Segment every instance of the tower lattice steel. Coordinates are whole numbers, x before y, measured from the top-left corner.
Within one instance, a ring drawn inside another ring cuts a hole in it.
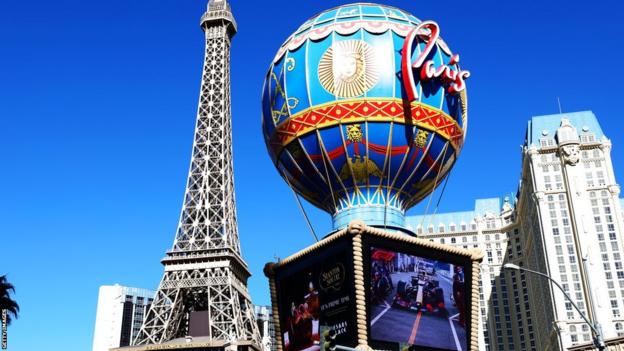
[[[163,343],[174,339],[192,335],[206,338],[218,346],[226,342],[242,345],[260,346],[260,337],[246,284],[250,273],[240,253],[235,204],[233,177],[231,129],[230,78],[230,42],[236,31],[236,23],[226,0],[209,0],[207,12],[201,17],[201,26],[205,33],[205,57],[191,163],[182,211],[173,247],[162,261],[164,268],[164,275],[150,310],[134,342],[135,345]]]

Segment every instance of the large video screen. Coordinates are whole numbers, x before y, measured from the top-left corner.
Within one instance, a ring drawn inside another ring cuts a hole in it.
[[[369,319],[371,339],[384,342],[398,343],[401,349],[409,348],[433,350],[467,350],[467,334],[469,291],[464,266],[440,260],[423,257],[394,250],[371,246],[370,259],[370,268]]]
[[[276,286],[278,294],[279,321],[282,335],[283,347],[284,351],[297,351],[301,350],[312,351],[321,350],[324,345],[323,341],[329,331],[333,330],[336,334],[336,340],[338,344],[355,346],[356,337],[355,312],[355,303],[353,294],[352,257],[351,250],[346,240],[341,240],[303,260],[292,263],[276,271]]]

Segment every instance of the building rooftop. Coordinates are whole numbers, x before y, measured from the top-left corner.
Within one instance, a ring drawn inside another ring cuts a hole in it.
[[[475,200],[475,205],[473,210],[465,211],[442,213],[424,215],[406,216],[406,223],[409,228],[415,231],[421,225],[425,228],[429,227],[429,225],[433,225],[434,229],[434,232],[438,232],[438,227],[442,224],[447,227],[451,224],[455,224],[457,226],[457,230],[460,230],[460,225],[465,224],[469,226],[471,222],[473,222],[476,217],[484,217],[488,212],[496,216],[500,214],[502,207],[502,203],[501,198],[488,198],[484,199],[479,199]],[[445,232],[450,229],[446,228]]]
[[[588,134],[593,134],[596,140],[600,140],[604,135],[596,117],[592,111],[575,112],[556,114],[537,116],[533,116],[528,122],[525,145],[540,147],[540,139],[545,138],[555,138],[557,130],[560,127],[562,118],[568,119],[571,125],[575,127],[579,135]]]
[[[120,289],[124,294],[136,296],[149,297],[153,297],[156,293],[156,291],[144,288],[131,287],[125,286],[118,284],[112,285],[104,285],[100,286],[100,290],[105,290]]]

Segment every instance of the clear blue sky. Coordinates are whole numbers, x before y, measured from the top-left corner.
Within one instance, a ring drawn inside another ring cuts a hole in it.
[[[191,149],[203,53],[203,33],[197,25],[207,0],[7,1],[0,11],[0,274],[6,273],[16,287],[22,315],[9,329],[9,351],[49,350],[82,351],[91,349],[98,286],[115,283],[156,289],[164,270],[158,262],[172,243],[181,206]],[[470,1],[387,1],[423,19],[437,20],[443,37],[454,51],[461,53],[462,67],[473,72],[468,84],[470,125],[467,143],[450,179],[440,211],[471,209],[475,198],[499,196],[516,190],[520,171],[520,149],[529,116],[557,112],[556,96],[560,97],[564,111],[593,110],[614,144],[613,159],[617,172],[624,163],[624,140],[620,91],[624,76],[620,62],[624,54],[623,5],[616,1]],[[255,304],[268,304],[268,287],[262,272],[263,264],[277,256],[284,257],[313,242],[292,195],[271,164],[262,141],[260,123],[260,90],[265,71],[281,42],[307,18],[342,1],[240,1],[231,3],[240,28],[232,50],[233,112],[236,193],[243,253],[254,275],[249,283]],[[307,206],[318,233],[328,232],[330,217]],[[412,214],[422,213],[423,206],[411,210]]]

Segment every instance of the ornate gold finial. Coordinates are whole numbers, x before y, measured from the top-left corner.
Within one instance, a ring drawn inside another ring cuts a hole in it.
[[[419,148],[423,148],[426,146],[429,134],[429,132],[424,130],[418,130],[417,134],[414,140],[415,144],[415,146]]]
[[[346,135],[348,140],[352,142],[361,142],[362,140],[363,135],[361,127],[361,125],[357,124],[353,125],[349,125],[346,127],[347,131]]]

